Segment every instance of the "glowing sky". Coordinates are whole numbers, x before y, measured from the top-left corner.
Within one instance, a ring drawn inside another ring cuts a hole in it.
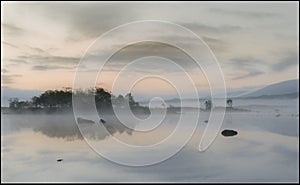
[[[291,79],[299,78],[299,52],[299,27],[298,23],[299,9],[299,3],[183,3],[179,2],[163,3],[110,3],[2,3],[2,15],[1,19],[2,31],[1,87],[29,90],[38,90],[55,89],[67,86],[72,86],[75,69],[80,59],[92,42],[102,34],[119,25],[134,21],[145,20],[160,20],[169,21],[184,26],[203,38],[215,54],[222,68],[227,87],[234,89],[260,86]],[[169,85],[163,85],[163,82],[154,82],[158,84],[155,88],[148,79],[137,86],[137,92],[144,93],[171,92]],[[118,70],[119,65],[115,65],[106,69],[98,83],[98,84],[110,90],[112,77]],[[132,47],[128,53],[124,52],[124,56],[130,56],[132,52],[139,52],[145,54],[151,49],[156,48],[173,54],[177,52],[165,46],[142,45],[137,47]],[[198,89],[207,90],[205,79],[202,74],[191,68],[190,69]],[[159,70],[154,66],[132,70],[132,75],[143,72],[148,73]],[[181,74],[174,71],[168,71],[169,75],[179,79]],[[117,40],[113,40],[114,44],[118,44]],[[189,61],[183,59],[182,63]]]

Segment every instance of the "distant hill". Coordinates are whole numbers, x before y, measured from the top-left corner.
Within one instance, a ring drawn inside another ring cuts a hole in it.
[[[272,84],[264,87],[253,92],[247,93],[240,96],[238,97],[245,98],[251,98],[255,97],[268,98],[274,98],[278,96],[282,97],[286,96],[292,98],[297,97],[299,93],[299,80],[297,79],[293,80],[290,80]]]

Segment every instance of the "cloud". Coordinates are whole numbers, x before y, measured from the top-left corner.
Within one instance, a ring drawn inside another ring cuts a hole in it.
[[[193,31],[201,32],[214,33],[220,34],[223,33],[229,33],[242,30],[242,28],[241,26],[231,25],[212,26],[211,25],[196,23],[181,23],[181,25],[186,27],[192,30]]]
[[[15,74],[1,74],[2,81],[2,85],[6,85],[16,83],[14,82],[15,78],[20,77],[23,75]]]
[[[74,67],[70,67],[55,65],[36,65],[32,67],[32,70],[41,71],[51,70],[62,69],[71,69]]]
[[[15,67],[20,67],[22,65],[27,65],[30,63],[25,60],[21,59],[3,59],[4,66],[11,71],[15,71],[13,70],[17,68]]]
[[[10,63],[19,65],[22,64],[27,64],[29,63],[25,60],[19,59],[9,59]]]
[[[242,75],[233,77],[232,80],[236,80],[248,78],[264,74],[266,73],[262,70],[262,67],[266,67],[271,70],[275,72],[281,72],[294,66],[299,66],[299,57],[297,53],[290,53],[290,54],[286,56],[283,58],[279,59],[279,62],[275,63],[265,62],[259,59],[253,58],[251,57],[233,58],[229,64],[231,66],[232,66],[238,70],[241,71],[241,70],[247,72],[247,73]]]
[[[298,54],[291,54],[291,55],[284,58],[279,62],[275,64],[274,63],[271,67],[272,70],[276,72],[280,72],[290,68],[294,66],[299,66],[299,58]]]
[[[256,64],[265,64],[267,63],[259,59],[251,57],[239,57],[241,58],[236,57],[238,58],[232,58],[231,61],[232,61],[231,64],[232,64],[239,68],[247,68],[252,66]]]
[[[27,45],[28,48],[34,52],[41,54],[44,54],[49,55],[48,52],[47,52],[44,50],[40,48],[34,47],[30,47],[32,46]]]
[[[18,65],[22,64],[31,65],[31,69],[34,70],[44,71],[46,70],[67,69],[71,69],[75,67],[76,67],[80,60],[80,58],[78,57],[59,56],[55,55],[51,55],[47,53],[43,50],[38,48],[32,48],[35,50],[40,51],[41,55],[24,55],[20,56],[19,55],[17,59],[8,59],[8,60],[10,64],[8,65]],[[44,53],[45,55],[41,54]]]
[[[279,13],[265,12],[252,11],[236,10],[229,10],[217,8],[210,8],[209,11],[213,12],[211,13],[216,13],[218,14],[234,16],[246,18],[254,18],[258,19],[265,18],[278,18],[282,16]]]
[[[65,40],[71,41],[75,41],[93,38],[97,37],[119,25],[133,21],[153,19],[153,13],[150,14],[152,18],[146,18],[147,12],[141,12],[141,7],[145,10],[149,10],[149,7],[134,3],[120,3],[116,4],[110,3],[76,4],[54,4],[46,4],[34,5],[28,9],[31,9],[41,16],[46,17],[48,19],[58,21],[58,24],[62,24],[68,31],[68,38]],[[237,25],[232,25],[226,24],[218,26],[213,26],[208,24],[193,22],[186,22],[174,20],[163,12],[173,7],[167,6],[165,7],[160,4],[151,4],[155,7],[150,8],[150,10],[159,9],[154,19],[162,19],[158,17],[166,17],[166,20],[178,23],[179,24],[195,31],[199,31],[211,33],[228,33],[238,31],[242,29],[242,27]],[[182,12],[189,11],[187,8],[183,7]]]
[[[228,43],[227,43],[224,41],[220,39],[214,38],[212,37],[202,36],[202,39],[207,43],[211,50],[212,49],[213,51],[217,51],[221,52],[225,50],[226,50],[227,46],[228,48]]]
[[[15,48],[19,48],[15,45],[4,41],[2,43],[9,46]]]
[[[187,27],[203,38],[220,59],[220,63],[234,57],[238,57],[246,53],[254,57],[263,56],[267,58],[271,56],[268,50],[279,51],[283,48],[295,48],[294,43],[290,38],[281,38],[279,46],[273,36],[276,33],[289,36],[295,36],[295,16],[297,11],[293,5],[283,6],[275,4],[258,6],[232,5],[222,5],[208,4],[204,6],[200,3],[162,3],[152,3],[148,4],[142,3],[32,3],[28,4],[16,3],[6,5],[4,15],[7,19],[2,23],[5,39],[6,55],[16,65],[10,67],[10,63],[4,65],[11,71],[19,64],[34,72],[44,70],[69,69],[75,66],[80,60],[79,55],[59,56],[55,55],[67,55],[76,51],[83,51],[90,41],[115,27],[132,21],[145,20],[166,20]],[[158,50],[165,52],[164,56],[172,57],[185,67],[190,67],[187,57],[183,55],[175,54],[174,49],[169,50],[159,46],[134,48],[126,53],[130,56],[119,57],[120,61],[114,62],[115,66],[110,69],[115,71],[117,66],[133,59],[131,53],[152,54],[146,50]],[[259,75],[263,73],[258,64],[233,71],[229,70],[228,73],[234,73],[233,79],[248,78],[252,75]],[[295,66],[295,62],[281,62],[270,68],[270,64],[261,66],[273,71],[279,71]],[[191,45],[196,42],[190,39],[173,37],[184,44]],[[249,21],[264,19],[258,27],[248,22]],[[119,41],[116,37],[105,41],[117,45]],[[247,47],[254,43],[258,43],[259,47]],[[152,34],[159,35],[161,31],[157,31]],[[49,50],[50,46],[57,50]],[[235,68],[238,69],[239,64],[235,64]],[[283,79],[286,74],[281,73]],[[245,63],[240,65],[249,66]],[[101,56],[96,59],[101,60]],[[277,75],[273,72],[272,76]],[[224,52],[219,54],[218,51]],[[280,22],[276,21],[280,18]]]
[[[27,60],[30,62],[40,63],[44,63],[49,64],[49,63],[54,64],[58,64],[73,65],[77,64],[79,62],[80,58],[76,57],[57,56],[53,55],[49,55],[45,56],[41,55],[29,55],[27,56],[19,56],[19,58]]]
[[[132,21],[137,20],[136,15],[141,10],[134,5],[127,3],[61,3],[48,3],[46,4],[38,4],[30,5],[28,9],[36,12],[39,16],[46,17],[51,20],[55,20],[59,24],[63,25],[67,28],[68,32],[68,38],[65,40],[75,41],[98,37],[105,32],[121,24]]]
[[[224,44],[225,42],[219,39],[214,38],[212,37],[202,36],[202,39],[207,42],[209,43],[220,44]]]
[[[4,23],[2,24],[3,28],[3,32],[5,36],[7,34],[12,35],[20,35],[26,32],[25,30],[12,24]]]
[[[260,68],[260,65],[266,65],[266,62],[250,57],[244,57],[242,58],[235,58],[231,59],[231,61],[229,65],[233,66],[235,68],[240,71],[241,70],[247,73],[237,76],[233,77],[232,80],[238,80],[253,77],[260,75],[265,74],[265,72],[257,68]]]
[[[1,73],[7,73],[9,71],[7,69],[3,68],[1,69]]]
[[[260,75],[265,74],[265,72],[258,70],[252,70],[253,71],[249,71],[247,74],[239,76],[232,78],[232,80],[238,80],[247,78],[254,77]]]
[[[126,46],[117,52],[112,55],[108,62],[107,62],[103,71],[120,71],[122,67],[136,60],[149,56],[155,56],[165,58],[170,60],[182,67],[187,72],[191,72],[189,70],[200,69],[197,63],[186,53],[179,48],[168,44],[158,42],[148,41],[138,43]],[[150,61],[148,66],[144,62],[143,65],[135,64],[135,67],[129,67],[133,72],[144,73],[160,72],[164,73],[166,72],[171,73],[175,73],[179,72],[178,68],[175,66],[171,68],[163,62],[159,65],[153,65]],[[209,46],[213,51],[217,50],[222,51],[226,49],[227,43],[220,39],[213,37],[204,36],[203,39]],[[169,36],[168,40],[173,40],[175,39],[186,47],[193,47],[197,43],[202,41],[189,37],[184,37],[180,36],[178,37],[174,36]],[[84,59],[88,59],[89,61],[102,62],[105,60],[102,55],[102,53],[94,53],[92,54],[87,54]],[[83,71],[95,71],[95,65],[91,66],[86,66],[86,69]]]
[[[179,49],[170,45],[162,43],[157,42],[147,41],[148,42],[143,42],[127,46],[123,48],[114,54],[109,60],[105,66],[103,70],[116,71],[120,71],[122,67],[129,63],[141,58],[149,56],[155,56],[169,59],[179,65],[185,69],[193,69],[197,67],[197,65],[190,56],[185,53]],[[147,66],[143,65],[135,65],[134,72],[140,72],[145,73],[147,70],[148,72],[155,71],[162,71],[166,72],[167,71],[171,73],[177,72],[174,68],[170,69],[169,66],[171,65],[165,65],[162,61],[161,65],[157,66],[150,63]],[[97,62],[104,60],[102,55],[96,53],[93,55],[86,55],[87,59]],[[87,71],[91,70],[95,70],[94,66],[87,66]]]

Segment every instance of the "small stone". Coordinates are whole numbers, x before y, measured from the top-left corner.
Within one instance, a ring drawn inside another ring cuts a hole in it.
[[[83,123],[88,124],[94,124],[95,122],[91,120],[86,119],[79,117],[78,116],[77,121],[79,124],[85,124]]]
[[[226,129],[222,131],[221,134],[226,137],[234,136],[238,134],[238,132],[234,130],[228,130]]]

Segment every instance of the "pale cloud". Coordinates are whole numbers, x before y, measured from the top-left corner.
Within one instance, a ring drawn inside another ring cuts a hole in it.
[[[230,25],[212,26],[207,24],[195,23],[179,23],[179,24],[184,26],[192,30],[199,32],[204,32],[212,34],[223,34],[230,33],[242,30],[242,26]]]
[[[209,10],[213,13],[215,13],[223,15],[238,16],[245,18],[263,19],[266,18],[279,18],[281,17],[280,13],[269,12],[268,10],[263,12],[255,11],[236,10],[231,10],[218,8],[212,8]]]
[[[208,45],[212,51],[217,53],[222,52],[226,52],[227,48],[230,47],[230,44],[225,41],[224,40],[212,37],[202,36],[202,38]]]
[[[19,56],[20,59],[22,60],[22,59],[32,63],[49,64],[58,64],[71,65],[75,65],[79,62],[80,58],[74,57],[61,56],[47,55],[46,56],[42,55],[29,55],[27,56]]]
[[[7,86],[6,85],[14,84],[15,82],[15,78],[18,78],[23,76],[19,74],[1,74],[1,79],[2,77],[1,83],[2,81],[1,85]]]
[[[4,41],[2,43],[9,46],[14,48],[18,48],[18,47],[14,45]]]
[[[24,34],[25,30],[12,24],[2,24],[3,28],[4,35],[10,36],[8,35],[10,35],[14,36]]]
[[[27,47],[34,52],[41,54],[45,54],[48,55],[50,54],[46,51],[40,48],[34,47],[28,45]]]
[[[276,63],[271,66],[272,70],[276,71],[274,72],[279,72],[283,71],[292,67],[297,67],[297,64],[299,67],[299,58],[298,54],[297,54],[294,53],[290,55],[286,57],[281,59],[280,61]]]
[[[232,80],[239,80],[253,77],[261,75],[266,73],[261,69],[261,67],[259,66],[267,64],[266,63],[266,62],[250,57],[246,57],[242,58],[235,58],[231,59],[231,61],[230,65],[234,67],[236,71],[243,71],[244,73],[244,74],[233,77]]]
[[[49,70],[66,69],[73,69],[73,67],[60,66],[56,65],[35,65],[32,67],[32,70],[44,71]]]
[[[1,73],[7,73],[9,71],[7,69],[3,68],[1,69]]]
[[[294,38],[298,37],[297,24],[298,7],[296,3],[248,3],[247,5],[239,3],[147,3],[123,3],[118,3],[6,3],[3,7],[3,43],[4,53],[3,66],[13,74],[20,74],[22,70],[27,72],[22,77],[27,82],[36,74],[40,72],[49,73],[56,71],[62,80],[68,82],[65,71],[73,71],[88,47],[97,37],[115,27],[132,21],[149,20],[160,20],[173,22],[189,29],[199,36],[206,42],[218,59],[228,82],[235,87],[246,82],[250,86],[267,84],[276,79],[286,79],[297,78],[298,74],[290,70],[299,64],[297,42]],[[115,72],[123,65],[139,57],[159,54],[174,61],[190,71],[195,67],[188,57],[170,47],[154,45],[144,46],[139,45],[135,47],[125,48],[113,57],[114,61],[104,70]],[[170,34],[170,39],[175,39],[187,46],[192,47],[196,41],[190,38],[180,37]],[[134,69],[137,74],[161,69],[153,67],[148,69]],[[104,42],[110,42],[112,46],[118,45],[118,37]],[[276,54],[284,53],[293,51],[294,56],[281,56]],[[27,88],[28,86],[19,87],[15,84],[11,83],[12,88]],[[101,56],[93,56],[95,61],[102,60]],[[6,80],[11,82],[14,80]],[[154,34],[159,35],[159,32]]]
[[[259,70],[253,69],[251,70],[247,73],[247,74],[239,76],[232,78],[232,80],[240,80],[242,79],[254,77],[260,75],[265,74],[265,72]]]
[[[9,62],[13,64],[19,64],[17,65],[23,64],[27,64],[29,63],[25,60],[21,59],[9,59]]]

